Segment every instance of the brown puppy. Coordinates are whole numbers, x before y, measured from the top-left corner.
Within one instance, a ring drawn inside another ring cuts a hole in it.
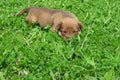
[[[54,30],[58,32],[58,33],[62,38],[69,39],[73,36],[76,36],[83,27],[82,25],[76,17],[72,13],[58,10],[53,10],[45,8],[33,7],[29,8],[26,8],[21,11],[15,15],[18,16],[24,14],[22,13],[28,12],[28,14],[26,18],[26,21],[29,22],[33,23],[38,22],[41,26],[43,29],[47,24],[48,26],[48,24],[52,26],[52,30]]]

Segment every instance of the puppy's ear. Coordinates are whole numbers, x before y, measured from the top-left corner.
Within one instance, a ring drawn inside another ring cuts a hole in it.
[[[83,30],[83,25],[80,23],[78,23],[79,29],[82,30]]]
[[[53,26],[53,30],[58,31],[60,30],[62,26],[62,22],[58,22],[57,24],[56,22]]]

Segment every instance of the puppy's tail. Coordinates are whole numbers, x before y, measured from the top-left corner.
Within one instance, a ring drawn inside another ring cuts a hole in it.
[[[13,16],[19,16],[27,12],[30,12],[28,11],[32,8],[26,8],[22,10],[18,13]]]

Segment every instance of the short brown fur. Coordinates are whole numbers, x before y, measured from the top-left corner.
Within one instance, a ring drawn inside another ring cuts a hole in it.
[[[38,22],[41,26],[43,29],[47,24],[48,26],[48,24],[52,26],[52,28],[51,26],[52,30],[54,30],[58,32],[58,33],[62,38],[69,39],[73,36],[79,35],[78,34],[81,29],[83,29],[83,26],[82,25],[76,17],[72,13],[58,10],[53,10],[45,8],[33,7],[29,8],[26,8],[21,11],[15,15],[18,16],[24,14],[22,13],[28,12],[28,14],[26,18],[26,21],[30,23],[30,22],[33,23]]]

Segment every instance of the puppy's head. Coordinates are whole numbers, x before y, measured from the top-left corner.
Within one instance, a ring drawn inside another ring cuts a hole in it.
[[[59,26],[58,31],[59,35],[63,38],[64,38],[68,40],[72,37],[78,35],[79,31],[82,30],[83,27],[82,26],[79,22],[74,19],[70,18],[65,18],[67,19],[63,19],[63,21],[59,24],[58,28]]]

